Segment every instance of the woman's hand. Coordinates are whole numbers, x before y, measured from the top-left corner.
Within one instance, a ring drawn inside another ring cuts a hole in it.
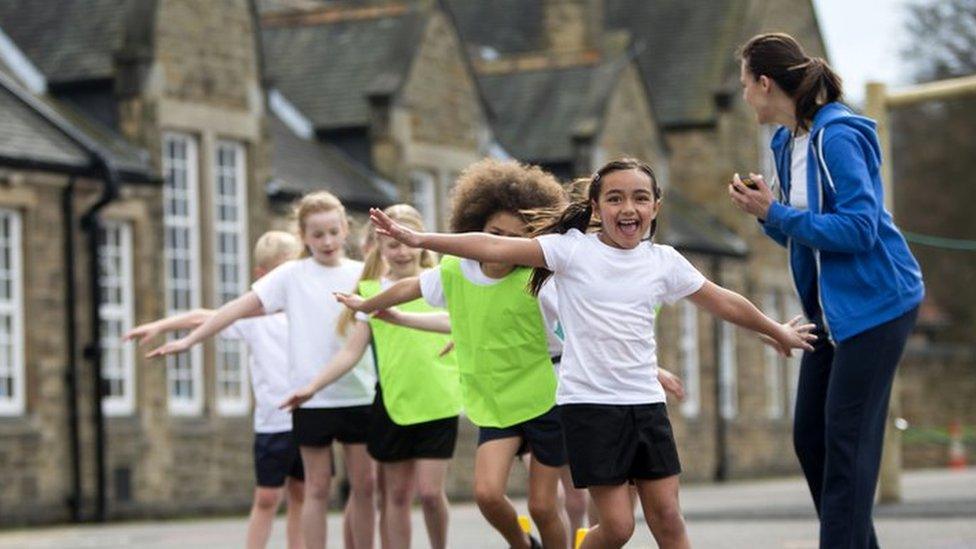
[[[304,403],[311,399],[315,391],[307,387],[306,387],[294,392],[279,404],[279,409],[284,410],[293,411],[298,408]]]
[[[747,187],[736,172],[733,177],[728,189],[729,195],[733,204],[741,210],[762,220],[766,219],[770,207],[774,200],[773,193],[764,180],[763,175],[750,173],[749,178],[757,185],[758,189],[754,190]]]
[[[146,358],[150,358],[161,357],[184,352],[188,350],[192,345],[185,337],[177,340],[169,342],[149,352],[146,356]]]
[[[382,210],[375,208],[370,208],[370,220],[375,227],[378,234],[389,236],[410,247],[420,247],[420,233],[398,223],[388,216]]]

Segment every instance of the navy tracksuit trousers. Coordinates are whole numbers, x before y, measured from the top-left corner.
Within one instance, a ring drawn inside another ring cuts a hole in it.
[[[813,352],[805,352],[801,362],[794,420],[794,446],[820,518],[820,548],[825,549],[874,549],[879,547],[872,523],[872,511],[881,458],[882,445],[893,378],[907,339],[915,323],[919,309],[915,308],[901,316],[836,344],[831,344],[822,331]]]

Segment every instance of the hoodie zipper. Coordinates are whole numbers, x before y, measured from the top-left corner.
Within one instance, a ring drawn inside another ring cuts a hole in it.
[[[817,279],[817,297],[825,329],[827,333],[828,339],[831,345],[835,345],[832,332],[830,328],[825,308],[823,304],[822,291],[823,286],[821,278],[822,271],[821,264],[820,249],[814,248]],[[820,166],[826,171],[826,165],[822,155],[822,149],[823,129],[821,129],[818,135],[816,147],[812,138],[811,145],[814,149],[815,155],[815,160],[819,161],[820,165],[816,171],[817,176],[818,202],[818,213],[822,213],[824,196],[823,185],[821,179]]]

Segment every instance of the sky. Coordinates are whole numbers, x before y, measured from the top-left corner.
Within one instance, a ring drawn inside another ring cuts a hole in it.
[[[844,90],[849,102],[860,105],[863,99],[865,84],[869,81],[881,81],[896,89],[910,83],[910,71],[902,57],[901,51],[905,47],[903,22],[906,14],[906,0],[813,0],[825,39],[830,63],[840,74],[844,82]]]

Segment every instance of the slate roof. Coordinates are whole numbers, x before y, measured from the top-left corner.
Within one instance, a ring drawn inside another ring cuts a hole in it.
[[[403,84],[425,27],[427,16],[417,11],[410,11],[400,15],[369,19],[351,20],[310,25],[263,26],[262,41],[267,75],[274,86],[308,117],[317,129],[332,129],[367,126],[369,122],[369,95],[376,93],[394,93]]]
[[[121,50],[126,34],[126,26],[133,9],[145,9],[153,5],[147,0],[0,0],[0,26],[52,84],[75,81],[105,79],[113,77],[113,60],[116,53]]]
[[[91,168],[91,149],[96,148],[104,153],[123,178],[130,181],[151,181],[160,179],[150,164],[148,153],[128,143],[124,138],[75,111],[67,105],[46,97],[38,97],[25,90],[7,74],[0,72],[0,143],[0,155],[6,163],[77,173],[83,173]]]
[[[296,196],[312,191],[327,190],[335,194],[350,208],[362,210],[373,206],[384,207],[396,202],[396,189],[394,185],[356,162],[335,146],[315,140],[307,140],[297,135],[273,114],[270,118],[270,128],[272,147],[273,184],[268,194],[282,193],[287,196]]]
[[[604,25],[607,30],[628,30],[640,50],[638,62],[649,89],[654,110],[663,127],[712,123],[716,115],[713,94],[725,85],[737,41],[741,39],[741,0],[604,0]],[[470,0],[447,0],[447,4],[453,12],[462,36],[474,56],[480,54],[479,46],[490,46],[503,55],[540,51],[547,47],[543,31],[542,3],[535,0],[494,0],[490,2],[474,2]]]
[[[522,159],[533,162],[548,163],[572,160],[573,154],[573,137],[577,135],[592,134],[602,123],[607,102],[622,70],[629,60],[622,55],[619,59],[594,65],[547,69],[480,76],[479,81],[488,102],[495,115],[493,123],[499,141],[509,152]]]

